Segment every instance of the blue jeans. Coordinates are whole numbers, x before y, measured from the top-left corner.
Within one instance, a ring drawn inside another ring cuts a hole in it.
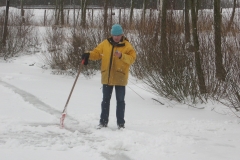
[[[108,124],[109,117],[110,103],[111,98],[113,89],[113,87],[115,87],[116,98],[117,104],[116,110],[117,124],[125,124],[124,116],[125,110],[125,86],[113,86],[106,85],[104,84],[102,89],[103,95],[103,99],[101,105],[101,109],[100,123],[103,124]]]

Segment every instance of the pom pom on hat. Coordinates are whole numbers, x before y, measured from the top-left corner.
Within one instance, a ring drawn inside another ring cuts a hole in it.
[[[115,36],[123,34],[123,30],[121,26],[122,25],[116,24],[115,23],[112,27],[111,31],[111,35]]]

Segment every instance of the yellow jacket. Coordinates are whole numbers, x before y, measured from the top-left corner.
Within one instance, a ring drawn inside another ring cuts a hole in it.
[[[101,80],[102,84],[114,85],[125,86],[127,85],[129,72],[130,65],[133,64],[136,58],[136,53],[134,49],[128,40],[124,37],[123,37],[121,41],[117,44],[114,43],[111,37],[101,42],[94,50],[90,51],[90,55],[89,59],[92,60],[100,60],[101,58]],[[116,57],[113,53],[116,51],[118,51],[122,53],[122,57],[120,58]]]

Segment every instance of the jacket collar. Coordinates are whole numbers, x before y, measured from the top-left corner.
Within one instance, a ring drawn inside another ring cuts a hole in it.
[[[128,40],[123,36],[121,40],[119,40],[121,41],[117,43],[115,42],[114,42],[112,37],[110,37],[107,39],[111,45],[119,47],[121,47],[125,46],[125,44],[124,40]]]

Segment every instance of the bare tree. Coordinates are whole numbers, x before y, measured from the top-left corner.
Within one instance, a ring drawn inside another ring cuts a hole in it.
[[[61,25],[64,25],[64,0],[60,0],[60,9],[61,21]]]
[[[104,0],[104,29],[105,35],[108,31],[108,22],[107,24],[108,16],[108,8],[109,0]]]
[[[22,23],[25,23],[24,13],[23,4],[23,0],[21,0],[21,11]]]
[[[59,9],[59,1],[61,0],[56,0],[55,9],[55,24],[53,25],[58,25],[59,23],[59,14],[60,16]]]
[[[201,66],[201,61],[200,57],[199,44],[198,35],[197,24],[197,20],[196,5],[195,0],[190,0],[191,8],[192,25],[192,33],[194,45],[195,58],[195,62],[196,70],[198,78],[200,93],[202,94],[207,93],[205,82],[205,80],[203,70]]]
[[[132,25],[133,15],[134,4],[134,0],[131,0],[130,13],[130,25]]]
[[[167,43],[167,35],[166,31],[167,15],[167,0],[162,0],[162,8],[161,25],[161,49],[162,65],[162,74],[165,75],[167,74],[168,70],[168,60]]]
[[[143,22],[145,22],[146,10],[146,1],[148,0],[143,0],[143,7],[142,12]]]
[[[160,30],[159,30],[161,22],[160,23],[161,19],[161,13],[162,9],[160,8],[158,10],[157,24],[155,26],[154,43],[155,46],[157,42],[158,44],[158,38]],[[161,5],[159,5],[157,6],[161,7]]]
[[[233,0],[233,7],[231,17],[227,27],[227,31],[230,31],[234,18],[235,15],[236,5],[237,0]]]
[[[2,43],[2,47],[5,47],[6,46],[7,32],[8,17],[9,9],[10,0],[6,0],[6,7],[5,16],[4,23],[3,36]]]
[[[185,5],[184,9],[185,21],[184,20],[185,26],[184,28],[185,32],[185,43],[189,43],[190,41],[190,30],[189,15],[189,0],[185,0]]]
[[[86,24],[86,10],[88,1],[86,0],[81,0],[81,24],[84,28]]]
[[[59,25],[59,17],[60,19],[61,25],[64,25],[64,0],[56,0],[55,16],[55,25]]]
[[[214,0],[214,26],[215,44],[215,61],[216,73],[216,77],[220,80],[225,81],[226,73],[226,72],[223,66],[223,62],[222,58],[223,56],[221,52],[222,52],[221,48],[221,18],[222,20],[220,5],[220,0]]]

